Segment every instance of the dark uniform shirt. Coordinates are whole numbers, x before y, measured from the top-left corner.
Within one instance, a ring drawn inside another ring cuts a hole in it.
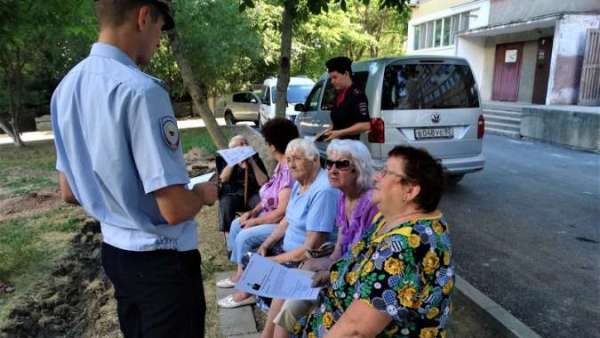
[[[368,109],[368,102],[367,97],[364,92],[353,84],[346,91],[343,101],[339,105],[336,103],[331,110],[331,118],[333,130],[339,130],[348,128],[357,123],[370,121],[370,117]],[[358,140],[360,136],[358,133],[354,135],[347,135],[341,138],[346,139],[353,139]]]

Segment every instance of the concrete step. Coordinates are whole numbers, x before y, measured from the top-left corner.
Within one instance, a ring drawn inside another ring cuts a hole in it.
[[[520,106],[506,105],[499,104],[495,104],[491,103],[493,104],[484,104],[481,106],[483,110],[489,109],[496,110],[507,111],[520,112],[522,111],[522,107]]]
[[[498,122],[490,121],[486,121],[485,125],[486,129],[489,127],[491,128],[511,131],[520,132],[520,125],[511,124]]]
[[[511,117],[500,115],[494,115],[484,114],[484,116],[486,123],[488,122],[492,122],[510,124],[517,126],[520,126],[521,120],[520,118],[515,117]]]
[[[492,134],[504,136],[512,138],[521,138],[520,132],[507,130],[503,129],[497,129],[492,127],[488,127],[486,124],[486,128],[485,130],[486,134]]]
[[[232,309],[219,308],[219,324],[222,335],[227,338],[258,337],[258,334],[252,306],[243,306]],[[234,293],[235,289],[231,288],[229,289],[217,288],[216,296],[217,300]],[[216,274],[215,281],[229,277],[233,272],[221,272]]]
[[[484,114],[493,115],[503,116],[516,118],[520,118],[523,114],[521,112],[506,110],[491,109],[483,108],[482,110]]]

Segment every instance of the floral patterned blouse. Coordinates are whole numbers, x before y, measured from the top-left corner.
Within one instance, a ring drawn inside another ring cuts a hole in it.
[[[376,214],[373,224],[360,241],[353,245],[351,251],[333,265],[330,271],[330,286],[322,290],[320,295],[321,305],[297,325],[297,335],[310,338],[325,336],[327,330],[331,328],[353,301],[360,300],[391,317],[392,321],[388,325],[377,337],[402,337],[435,338],[447,336],[446,326],[450,310],[450,297],[454,284],[454,271],[451,261],[451,245],[446,224],[439,213],[433,217],[411,220],[397,226],[383,235],[377,237],[377,232],[385,224],[381,214]]]

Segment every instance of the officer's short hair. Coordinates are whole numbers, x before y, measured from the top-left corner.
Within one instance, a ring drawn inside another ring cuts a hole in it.
[[[337,71],[338,73],[343,74],[347,71],[351,76],[352,74],[351,64],[352,66],[352,60],[346,57],[340,56],[342,57],[335,57],[330,59],[326,62],[326,66],[329,73],[333,71]]]
[[[106,26],[113,27],[117,27],[123,24],[131,13],[143,5],[150,6],[151,10],[150,14],[153,22],[156,22],[162,15],[162,13],[156,5],[143,0],[95,0],[95,10],[97,18],[101,27]]]

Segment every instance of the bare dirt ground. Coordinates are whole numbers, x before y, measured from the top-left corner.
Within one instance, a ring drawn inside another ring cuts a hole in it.
[[[4,199],[0,199],[0,222],[3,221],[20,217],[29,217],[37,215],[58,207],[63,204],[58,191],[49,189],[42,191],[29,193],[23,196],[9,197]]]

